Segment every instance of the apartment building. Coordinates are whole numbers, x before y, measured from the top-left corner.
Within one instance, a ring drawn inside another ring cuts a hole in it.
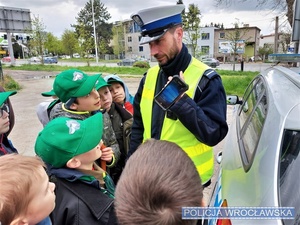
[[[200,37],[197,41],[197,45],[198,47],[197,49],[199,52],[201,56],[197,56],[199,57],[203,56],[214,57],[214,40],[215,30],[219,28],[213,27],[203,27],[201,28],[200,29]],[[184,36],[183,41],[186,45],[189,50],[189,52],[192,52],[192,49],[188,42],[187,33],[188,32],[184,32]],[[199,54],[195,54],[198,55],[200,55]]]
[[[125,58],[133,58],[131,59],[138,58],[142,58],[149,59],[151,58],[150,53],[150,49],[148,44],[142,45],[139,44],[141,37],[140,33],[141,31],[140,27],[132,20],[126,20],[122,22],[124,30],[124,36]]]

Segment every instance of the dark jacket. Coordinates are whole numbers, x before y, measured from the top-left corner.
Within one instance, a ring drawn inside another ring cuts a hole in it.
[[[13,146],[12,142],[8,139],[6,134],[2,134],[0,138],[1,142],[0,151],[0,156],[7,154],[16,153],[18,153],[17,149]]]
[[[125,160],[126,162],[127,155],[129,148],[129,144],[131,132],[132,123],[133,121],[131,113],[130,113],[120,105],[116,103],[113,102],[109,111],[108,112],[112,125],[114,131],[120,148],[121,155],[119,160],[114,167],[110,169],[110,174],[116,185],[117,183],[125,165]]]
[[[151,138],[160,139],[161,132],[165,114],[170,118],[175,120],[179,119],[184,126],[200,141],[206,145],[213,146],[219,143],[226,135],[228,131],[228,127],[226,121],[226,112],[227,108],[226,101],[226,94],[220,77],[216,72],[214,76],[203,78],[207,79],[205,87],[200,88],[200,81],[193,100],[188,96],[186,94],[178,101],[166,112],[164,111],[153,101],[153,106],[151,132]],[[180,71],[185,71],[191,61],[191,56],[184,44],[181,52],[177,55],[173,61],[166,65],[161,67],[159,73],[156,85],[155,94],[157,94],[164,86],[167,82],[169,76],[178,75]],[[134,109],[133,122],[130,145],[130,150],[128,154],[128,158],[132,154],[143,141],[144,128],[140,108],[140,103],[146,74],[142,79],[134,99]]]
[[[55,192],[56,196],[56,207],[50,215],[53,225],[80,225],[84,224],[93,225],[113,225],[118,224],[115,213],[113,203],[114,199],[103,193],[100,189],[100,185],[98,181],[86,182],[78,179],[82,174],[76,170],[63,168],[59,169],[50,169],[48,173],[50,176],[50,180],[56,184]]]

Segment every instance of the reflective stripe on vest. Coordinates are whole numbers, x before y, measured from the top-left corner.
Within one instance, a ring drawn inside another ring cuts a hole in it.
[[[168,119],[165,115],[160,140],[167,140],[178,144],[187,153],[194,163],[201,177],[203,185],[210,180],[213,173],[213,148],[198,141],[195,137],[178,119],[176,120]],[[159,70],[159,66],[155,66],[148,70],[144,85],[140,106],[144,128],[143,141],[151,138],[151,124],[155,90],[157,78]],[[185,93],[193,99],[198,85],[203,73],[209,68],[209,67],[201,63],[193,57],[192,62],[184,72],[184,77],[185,81],[189,86],[189,90]]]

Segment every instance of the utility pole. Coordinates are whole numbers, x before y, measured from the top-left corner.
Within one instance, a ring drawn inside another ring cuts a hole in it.
[[[275,38],[274,43],[274,53],[278,53],[278,25],[279,27],[278,22],[279,24],[278,20],[279,22],[278,16],[276,16],[275,21],[275,35],[274,40]]]
[[[95,46],[96,62],[98,66],[98,58],[97,43],[96,31],[95,26],[94,11],[94,0],[92,0],[92,14],[93,26],[94,38]]]

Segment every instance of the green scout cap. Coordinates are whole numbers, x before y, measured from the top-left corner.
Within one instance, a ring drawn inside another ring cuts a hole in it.
[[[35,145],[35,152],[42,160],[51,165],[57,168],[64,167],[69,160],[75,156],[85,153],[91,150],[99,144],[102,137],[103,129],[103,122],[102,113],[96,113],[96,114],[84,120],[77,120],[65,117],[59,117],[54,119],[50,121],[38,135]]]
[[[0,106],[6,101],[8,97],[17,93],[16,91],[9,91],[7,92],[0,92]]]
[[[96,90],[98,90],[103,87],[110,86],[110,84],[109,84],[104,80],[105,79],[100,76],[97,81],[96,84]]]
[[[66,70],[57,75],[54,81],[53,85],[53,89],[55,93],[58,97],[63,103],[67,102],[70,98],[75,97],[82,97],[88,95],[95,87],[96,82],[100,75],[92,75],[90,76],[79,70],[73,69],[69,69],[71,70]]]

